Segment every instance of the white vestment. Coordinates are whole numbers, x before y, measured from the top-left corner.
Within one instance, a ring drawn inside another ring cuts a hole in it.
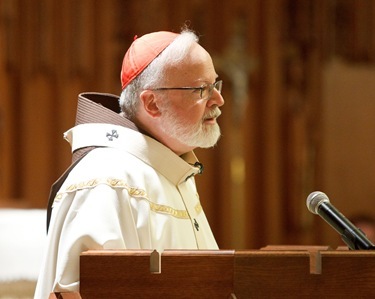
[[[195,184],[194,175],[199,172],[199,168],[194,166],[197,161],[193,151],[180,157],[154,139],[134,130],[119,125],[90,123],[78,125],[65,134],[65,138],[70,142],[73,151],[85,147],[96,146],[72,170],[57,194],[54,201],[45,257],[38,282],[35,298],[46,299],[51,292],[79,291],[79,258],[81,252],[91,249],[155,249],[160,252],[166,249],[219,249],[200,203]]]

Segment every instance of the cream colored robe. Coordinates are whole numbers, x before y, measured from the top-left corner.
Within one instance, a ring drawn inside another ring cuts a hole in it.
[[[79,291],[79,257],[81,252],[90,249],[155,249],[160,252],[166,249],[219,249],[200,203],[195,184],[194,175],[199,172],[199,168],[193,166],[197,159],[191,151],[181,158],[159,142],[145,135],[131,129],[116,125],[91,123],[78,125],[65,134],[66,139],[71,143],[73,151],[88,146],[98,146],[82,159],[72,170],[55,198],[49,231],[45,258],[41,270],[35,295],[35,299],[48,298],[49,292],[72,291]]]

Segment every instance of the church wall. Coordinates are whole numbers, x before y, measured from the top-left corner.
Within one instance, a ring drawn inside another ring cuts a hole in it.
[[[91,91],[120,94],[119,73],[123,55],[135,36],[158,30],[178,31],[186,23],[200,35],[201,44],[211,53],[219,75],[224,81],[223,94],[226,100],[219,122],[224,133],[216,148],[196,151],[205,168],[205,174],[197,179],[201,200],[221,248],[257,248],[270,244],[329,244],[331,229],[306,210],[305,201],[308,194],[318,189],[326,190],[350,214],[360,210],[358,202],[353,205],[353,198],[361,197],[360,207],[372,206],[372,180],[366,177],[373,164],[372,150],[372,78],[371,71],[374,60],[374,6],[371,1],[281,0],[187,1],[165,0],[93,1],[1,0],[0,8],[0,207],[45,208],[50,186],[71,162],[70,146],[61,138],[63,133],[74,125],[77,97],[80,92]],[[332,58],[339,58],[349,65],[361,64],[364,73],[357,75],[357,69],[332,67]],[[355,185],[351,185],[351,170],[358,175]],[[349,143],[353,131],[361,142]],[[350,116],[356,118],[356,127],[351,127]],[[343,95],[346,105],[342,106]]]

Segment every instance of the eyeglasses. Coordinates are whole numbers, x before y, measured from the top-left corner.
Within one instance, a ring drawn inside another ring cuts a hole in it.
[[[222,80],[218,80],[220,81],[217,81],[212,84],[204,84],[199,87],[172,87],[170,88],[164,87],[152,89],[150,90],[157,90],[161,91],[166,90],[191,90],[200,91],[200,99],[207,99],[211,98],[214,89],[215,89],[220,93],[221,93],[222,87]]]

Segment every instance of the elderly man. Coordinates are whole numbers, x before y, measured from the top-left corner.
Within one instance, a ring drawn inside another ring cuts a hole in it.
[[[155,249],[159,251],[166,249],[217,249],[218,247],[200,203],[195,184],[194,176],[202,172],[202,167],[191,150],[198,147],[205,148],[214,146],[221,135],[216,120],[224,101],[220,93],[222,82],[218,81],[211,57],[198,43],[198,38],[193,32],[186,30],[178,34],[164,31],[151,33],[135,39],[124,57],[121,73],[122,93],[120,98],[109,94],[85,93],[79,96],[76,126],[65,133],[65,137],[72,147],[73,163],[52,189],[47,249],[34,298],[47,298],[50,292],[79,291],[79,257],[81,252],[90,249]],[[119,99],[121,112],[117,110]]]

